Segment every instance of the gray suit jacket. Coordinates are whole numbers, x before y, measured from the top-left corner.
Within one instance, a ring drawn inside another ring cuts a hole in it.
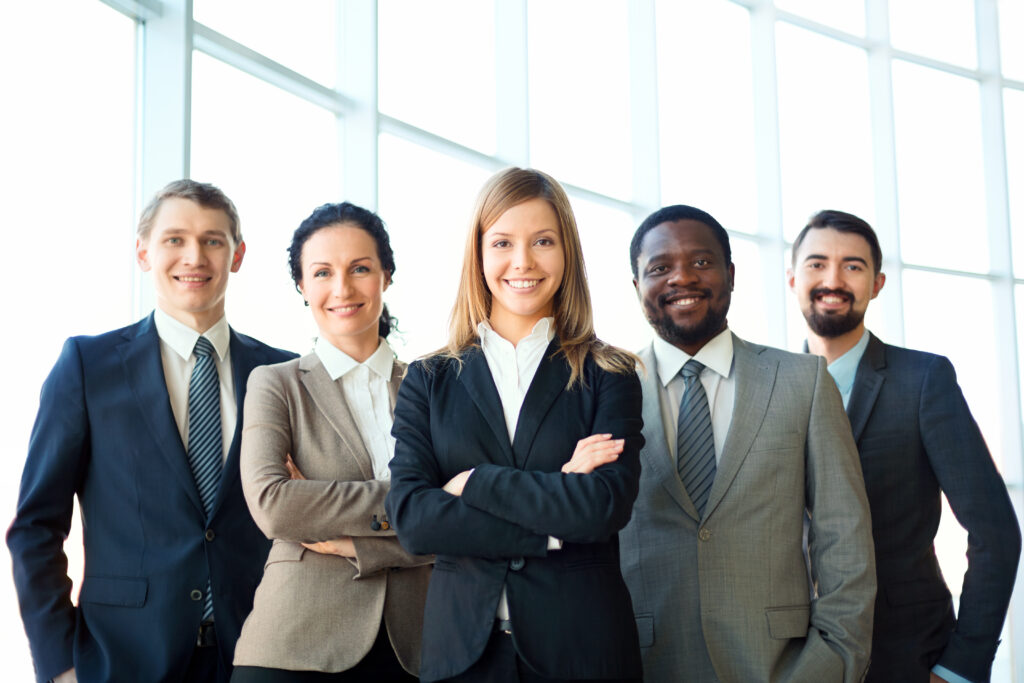
[[[259,369],[250,376],[244,410],[245,418],[240,467],[245,496],[256,523],[273,542],[262,581],[256,592],[253,610],[246,620],[235,653],[235,665],[338,672],[353,667],[370,651],[383,619],[399,660],[406,670],[415,674],[419,668],[422,619],[432,557],[413,556],[402,549],[388,524],[375,531],[371,523],[385,520],[384,500],[391,483],[374,479],[372,462],[337,383],[333,382],[315,353],[298,359]],[[352,536],[358,557],[353,560],[306,550],[300,543],[333,539],[344,535]],[[406,365],[395,361],[390,385],[391,409]],[[307,480],[290,480],[284,462],[289,452]]]
[[[644,437],[640,491],[629,525],[620,533],[622,570],[632,596],[644,660],[645,682],[713,681],[748,683],[759,681],[852,682],[861,680],[868,664],[875,587],[875,572],[868,506],[859,462],[842,402],[823,360],[747,343],[734,336],[735,408],[703,520],[699,518],[677,474],[674,450],[667,444],[662,419],[656,362],[652,347],[643,351]],[[810,512],[810,555],[814,585],[810,586],[802,547],[804,510]]]

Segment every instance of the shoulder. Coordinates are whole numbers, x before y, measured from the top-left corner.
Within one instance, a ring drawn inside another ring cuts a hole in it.
[[[946,357],[938,354],[882,343],[885,355],[885,359],[887,366],[900,370],[921,371],[926,371],[930,368],[948,365],[952,365]]]
[[[819,366],[824,366],[824,359],[813,354],[792,352],[769,346],[748,342],[734,335],[734,354],[738,356],[748,355],[749,358],[773,363],[778,365],[780,371],[817,372]]]
[[[294,358],[281,362],[256,366],[249,374],[247,386],[249,391],[272,387],[281,388],[299,384],[303,371],[300,364],[308,357]]]
[[[288,360],[297,358],[299,354],[289,351],[273,347],[247,335],[238,332],[231,328],[232,346],[257,360],[258,364],[263,365],[279,363]]]

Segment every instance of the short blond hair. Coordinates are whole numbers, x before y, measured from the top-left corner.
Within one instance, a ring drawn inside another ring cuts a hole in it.
[[[236,246],[243,241],[237,209],[231,200],[217,186],[188,179],[180,179],[170,183],[157,192],[141,213],[137,229],[137,237],[142,240],[147,239],[152,230],[158,210],[165,200],[173,198],[180,198],[192,201],[204,208],[220,210],[227,215],[230,225],[230,235]]]

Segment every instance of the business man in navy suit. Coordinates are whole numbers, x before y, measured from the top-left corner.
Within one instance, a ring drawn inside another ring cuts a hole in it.
[[[884,285],[879,244],[873,229],[860,218],[837,210],[817,213],[795,240],[788,280],[808,324],[807,348],[825,359],[843,397],[861,459],[873,525],[878,583],[869,681],[907,683],[937,681],[980,683],[988,680],[1015,579],[1021,544],[1018,523],[1005,487],[957,383],[953,367],[945,357],[885,344],[865,329],[863,318],[868,305]],[[959,522],[968,532],[968,568],[962,588],[958,615],[954,616],[950,594],[941,574],[933,544],[940,520],[942,492]]]
[[[69,338],[42,389],[38,416],[31,436],[16,516],[7,534],[22,615],[39,681],[123,682],[170,681],[228,681],[234,645],[260,579],[270,543],[252,522],[243,498],[238,475],[240,416],[248,374],[255,366],[284,361],[293,356],[230,330],[224,318],[224,300],[229,274],[239,269],[245,249],[233,203],[212,185],[182,179],[163,188],[144,211],[138,228],[137,259],[142,269],[153,274],[158,310],[136,324],[97,336]],[[85,570],[78,606],[73,605],[63,543],[68,534],[76,494],[82,511]],[[212,480],[194,475],[189,421],[216,426],[218,389],[220,434],[207,441]],[[188,389],[200,355],[217,370],[206,386],[214,403],[202,419],[193,413]]]

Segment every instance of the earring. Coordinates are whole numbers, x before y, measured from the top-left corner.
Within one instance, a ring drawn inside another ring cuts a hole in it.
[[[304,300],[304,305],[305,307],[309,307],[310,304],[309,304],[308,300]]]

